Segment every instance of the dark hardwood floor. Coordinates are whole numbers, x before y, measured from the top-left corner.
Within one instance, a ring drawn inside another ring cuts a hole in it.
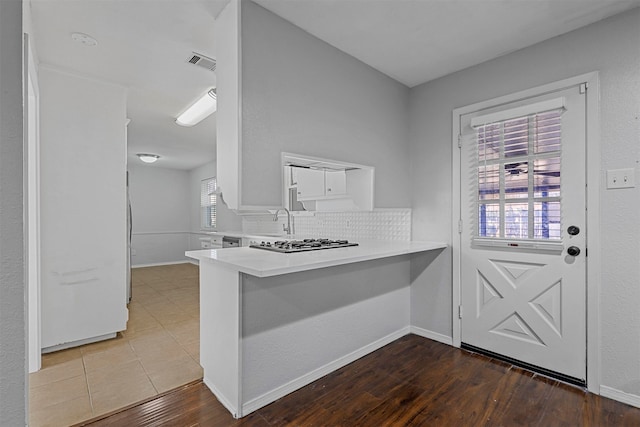
[[[408,335],[239,420],[235,420],[201,382],[193,383],[160,397],[99,420],[84,424],[93,426],[375,426],[640,426],[640,409],[592,394],[580,389],[521,369],[502,362],[413,335]]]

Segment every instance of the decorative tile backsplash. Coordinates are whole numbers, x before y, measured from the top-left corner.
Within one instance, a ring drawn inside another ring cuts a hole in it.
[[[387,240],[406,241],[411,240],[411,209],[390,209],[376,209],[372,211],[334,212],[316,212],[292,213],[292,219],[294,231],[296,236],[320,237],[332,239],[342,238],[355,241],[360,240]],[[275,234],[283,232],[283,226],[287,223],[286,213],[281,212],[277,221],[273,221],[273,215],[267,215],[247,216],[243,218],[243,232],[249,234]]]

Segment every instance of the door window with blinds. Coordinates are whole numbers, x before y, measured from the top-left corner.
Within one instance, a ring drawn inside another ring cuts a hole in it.
[[[561,163],[562,141],[562,114],[564,110],[564,97],[475,117],[471,121],[477,156],[477,178],[475,195],[477,210],[477,220],[475,234],[476,241],[500,239],[519,240],[556,241],[561,240]]]
[[[216,177],[208,178],[201,181],[201,229],[208,230],[216,230],[216,211],[217,197],[215,192],[216,190]]]

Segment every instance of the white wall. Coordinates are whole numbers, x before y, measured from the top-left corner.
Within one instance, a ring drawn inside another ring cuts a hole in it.
[[[411,202],[408,144],[408,88],[250,1],[242,1],[242,205],[281,206],[281,166],[280,153],[285,151],[367,165],[376,166],[375,207],[408,207]]]
[[[22,5],[20,0],[2,0],[0,4],[0,54],[2,58],[0,62],[0,108],[0,355],[0,426],[24,426],[27,419],[26,409],[27,383],[25,312],[25,294],[23,244],[23,173],[22,84]]]
[[[132,265],[136,266],[178,262],[187,262],[183,252],[189,249],[188,244],[189,240],[191,195],[190,188],[189,171],[164,168],[154,165],[139,165],[129,164],[129,192],[132,210],[132,254]]]
[[[602,169],[633,168],[638,172],[640,161],[640,9],[635,9],[584,28],[425,84],[412,89],[410,99],[411,168],[413,175],[413,238],[451,241],[451,225],[452,109],[592,71],[600,71],[601,85]],[[640,237],[640,186],[627,190],[606,190],[603,185],[601,192],[601,223],[590,227],[600,227],[602,235],[601,346],[602,384],[627,393],[640,395]],[[412,289],[412,324],[451,337],[451,257],[448,251],[445,257],[440,257],[418,278]]]
[[[125,123],[126,115],[126,91],[123,87],[59,71],[41,64],[39,72],[41,103],[41,234],[42,308],[42,346],[46,347],[107,334],[125,329],[127,316],[126,303],[126,177],[125,173],[126,143]]]

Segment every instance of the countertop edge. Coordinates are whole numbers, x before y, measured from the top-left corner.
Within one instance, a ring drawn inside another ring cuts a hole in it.
[[[438,242],[412,241],[398,247],[392,247],[388,249],[381,248],[364,252],[351,250],[352,254],[345,257],[316,260],[311,259],[306,263],[295,265],[277,266],[266,268],[256,268],[249,266],[250,262],[234,261],[218,257],[219,249],[187,251],[184,255],[195,259],[214,262],[233,270],[261,278],[306,271],[384,258],[442,249],[448,247],[448,243]],[[299,256],[303,254],[279,254],[265,251],[264,256]],[[230,250],[234,251],[247,248],[231,248],[223,250]],[[256,255],[261,253],[256,251]],[[331,249],[335,251],[339,249]]]

